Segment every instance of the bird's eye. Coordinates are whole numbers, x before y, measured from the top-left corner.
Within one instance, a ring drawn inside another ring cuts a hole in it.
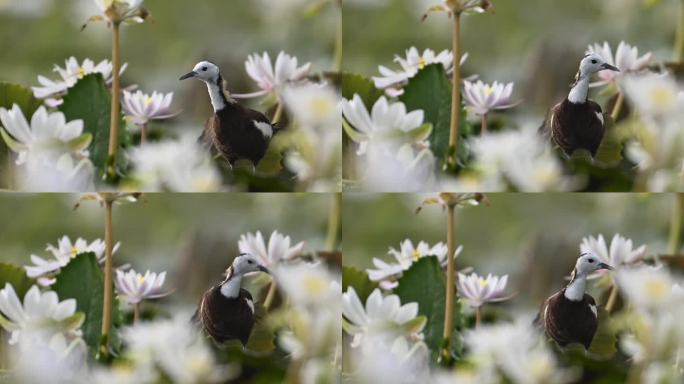
[[[589,263],[593,263],[594,261],[595,260],[591,258],[589,259],[588,260]]]
[[[253,264],[253,260],[248,260],[249,265],[250,264]]]
[[[597,62],[597,60],[592,60],[591,62],[592,64],[596,64]]]
[[[201,68],[202,71],[206,71],[207,69],[207,67],[205,66]]]

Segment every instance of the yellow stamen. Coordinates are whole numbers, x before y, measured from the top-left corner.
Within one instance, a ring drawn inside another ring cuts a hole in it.
[[[315,111],[321,115],[325,115],[329,113],[335,107],[334,104],[329,102],[329,101],[322,98],[317,98],[312,100],[310,104],[311,108],[311,109]]]
[[[327,285],[323,279],[318,278],[309,276],[306,276],[304,282],[304,286],[307,291],[311,293],[318,293],[326,291]]]
[[[76,257],[79,253],[79,249],[77,247],[73,246],[71,248],[70,254],[71,258],[72,258]]]
[[[422,256],[420,252],[418,250],[414,250],[412,254],[413,260],[414,261],[418,261],[418,259]]]
[[[653,102],[658,106],[667,106],[671,104],[676,96],[668,89],[664,88],[653,88],[650,92],[650,96]]]
[[[655,299],[659,299],[663,297],[668,293],[669,289],[668,285],[663,281],[657,280],[650,280],[646,282],[645,287],[647,293],[650,297]]]
[[[150,106],[148,105],[152,104],[153,100],[150,96],[146,96],[144,100],[144,102],[143,100],[145,106]]]
[[[486,280],[481,277],[478,280],[478,282],[481,288],[483,288],[487,286],[488,284],[488,280]]]
[[[145,276],[143,275],[138,275],[138,278],[139,284],[143,284],[145,281]]]
[[[427,60],[425,58],[421,57],[420,58],[418,62],[419,69],[423,69],[427,64]]]
[[[86,74],[86,70],[82,67],[79,67],[77,71],[77,75],[78,79],[82,79]]]
[[[493,89],[491,86],[487,85],[484,89],[485,96],[488,96],[492,94],[494,90]]]

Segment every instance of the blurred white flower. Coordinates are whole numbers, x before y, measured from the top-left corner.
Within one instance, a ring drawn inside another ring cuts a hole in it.
[[[414,302],[401,304],[398,295],[388,295],[383,297],[380,290],[376,288],[367,299],[364,307],[353,287],[349,286],[346,292],[342,294],[342,314],[349,321],[344,326],[345,331],[354,337],[351,346],[355,348],[361,345],[362,340],[368,335],[386,334],[393,339],[399,337],[407,337],[418,340],[422,339],[422,331],[426,322],[424,317],[418,317],[418,304]]]
[[[44,106],[38,108],[31,118],[31,124],[29,125],[22,111],[16,103],[11,110],[0,108],[0,121],[5,129],[0,129],[3,138],[8,147],[18,154],[16,164],[20,165],[32,160],[51,163],[56,163],[64,155],[74,155],[80,157],[88,157],[87,148],[91,141],[92,137],[89,133],[83,134],[83,120],[74,120],[67,123],[64,114],[60,112],[48,113]]]
[[[299,81],[304,79],[308,76],[311,69],[311,63],[307,63],[298,68],[298,58],[281,51],[276,58],[275,65],[272,64],[269,54],[265,51],[261,56],[257,53],[249,55],[245,64],[245,68],[248,74],[256,83],[261,90],[253,93],[245,94],[231,94],[237,98],[248,98],[261,96],[273,92],[280,93],[283,86],[287,84]]]
[[[236,373],[234,367],[219,365],[209,345],[193,324],[185,316],[177,315],[173,318],[168,320],[159,320],[152,322],[142,322],[122,330],[123,339],[128,348],[126,356],[137,365],[153,369],[158,367],[173,383],[202,383],[225,382],[233,377]]]
[[[475,364],[478,371],[491,372],[499,371],[509,382],[522,384],[547,383],[562,383],[570,381],[569,373],[560,367],[548,345],[542,341],[541,335],[533,328],[531,319],[526,317],[520,317],[513,323],[498,323],[494,325],[484,325],[473,330],[466,331],[464,341],[469,351],[468,358]]]
[[[468,275],[459,272],[457,282],[459,295],[467,300],[469,305],[474,308],[480,307],[486,303],[503,301],[509,299],[511,295],[505,295],[505,290],[508,278],[508,274],[501,277],[490,274],[485,278],[479,276],[475,273]]]
[[[277,266],[274,270],[274,274],[277,281],[293,304],[303,307],[332,304],[336,299],[338,302],[341,294],[341,287],[339,283],[323,264],[296,263],[291,265],[284,264]]]
[[[42,86],[32,88],[35,97],[41,99],[45,99],[45,103],[52,108],[62,103],[61,96],[70,88],[74,86],[77,82],[85,76],[94,73],[100,73],[107,84],[111,83],[112,71],[112,66],[111,62],[107,60],[103,60],[96,65],[91,59],[87,58],[80,65],[76,58],[72,56],[65,60],[65,65],[64,69],[55,64],[53,71],[58,73],[62,79],[52,80],[40,75],[38,77],[38,81]],[[120,73],[123,73],[127,66],[125,62],[121,67]]]
[[[269,267],[277,264],[283,261],[287,261],[295,259],[303,254],[304,242],[300,242],[291,246],[292,241],[290,236],[284,235],[276,231],[272,232],[267,246],[260,231],[257,231],[256,234],[249,233],[241,235],[238,244],[240,253],[248,253],[257,257],[262,265]]]
[[[381,76],[373,77],[376,88],[381,89],[385,89],[386,95],[394,97],[403,94],[403,86],[422,69],[426,66],[432,64],[441,64],[447,73],[453,72],[453,54],[448,50],[444,50],[437,54],[432,49],[425,49],[422,54],[413,46],[405,51],[405,58],[395,54],[394,61],[400,65],[401,69],[395,71],[383,66],[378,66]],[[461,57],[460,66],[466,61],[468,54],[466,53]]]
[[[436,158],[425,142],[414,145],[404,144],[397,149],[393,149],[385,145],[392,144],[394,139],[380,144],[363,147],[367,155],[357,161],[358,173],[362,175],[363,190],[367,191],[390,192],[414,192],[434,190],[436,181],[435,170]]]
[[[206,192],[217,191],[221,188],[220,174],[212,162],[209,154],[197,142],[196,138],[191,135],[184,135],[179,139],[150,143],[131,149],[130,158],[134,168],[133,177],[139,184],[139,190],[144,191]]]
[[[147,15],[147,13],[141,7],[144,0],[93,0],[102,13],[101,16],[109,22],[119,22],[142,23]]]
[[[166,119],[177,114],[171,111],[170,107],[172,102],[173,96],[172,92],[165,94],[154,91],[151,95],[145,94],[139,90],[134,93],[123,90],[122,108],[135,125],[146,125],[150,120],[159,119]]]
[[[27,292],[24,298],[23,306],[11,284],[6,283],[4,288],[0,290],[0,325],[7,331],[11,333],[10,344],[15,344],[21,340],[23,333],[32,334],[39,331],[51,336],[60,333],[70,337],[80,337],[81,333],[80,328],[85,318],[82,313],[76,313],[76,300],[68,299],[60,302],[56,293],[52,291],[40,292],[37,286],[33,285]]]
[[[625,266],[630,266],[642,262],[646,255],[646,245],[642,245],[634,249],[632,240],[622,236],[616,233],[611,240],[610,247],[608,247],[601,233],[597,238],[591,236],[583,238],[580,247],[580,253],[591,253],[598,256],[600,261],[609,265],[618,270]]]
[[[595,53],[602,57],[606,63],[617,67],[621,71],[601,71],[596,75],[601,79],[599,82],[593,83],[589,86],[600,86],[619,81],[627,75],[631,75],[645,71],[652,61],[652,53],[649,52],[640,57],[636,46],[632,46],[622,41],[619,44],[614,57],[611,48],[607,41],[602,44],[596,43],[588,46],[586,54]]]
[[[492,110],[507,109],[517,105],[509,101],[512,93],[514,84],[512,82],[505,85],[496,81],[492,84],[486,84],[479,80],[475,83],[466,80],[464,83],[463,97],[465,103],[472,112],[478,115],[486,115]]]
[[[84,239],[79,237],[73,244],[71,240],[68,236],[64,236],[58,239],[57,247],[48,243],[46,250],[52,253],[53,259],[45,259],[33,254],[30,256],[33,266],[25,266],[28,277],[37,278],[40,285],[45,286],[51,285],[56,281],[52,276],[55,272],[64,267],[75,257],[80,254],[93,252],[100,263],[104,262],[104,256],[106,245],[103,240],[97,239],[89,243]],[[113,253],[118,250],[120,244],[118,241],[113,247]]]
[[[442,0],[441,4],[434,5],[428,9],[424,17],[425,19],[429,14],[431,12],[446,12],[450,17],[455,13],[484,13],[491,5],[491,0]]]
[[[283,89],[283,102],[297,122],[306,128],[313,129],[329,129],[332,127],[339,129],[341,121],[341,114],[339,102],[341,95],[330,86],[326,84],[307,83],[305,84],[289,85]]]
[[[165,281],[166,271],[159,274],[148,271],[143,275],[132,269],[126,272],[116,269],[115,287],[119,293],[119,297],[125,302],[129,304],[136,304],[146,299],[152,299],[164,297],[171,293],[171,291],[164,292],[162,287]]]
[[[407,133],[423,126],[424,114],[422,110],[417,110],[407,113],[405,105],[401,102],[389,103],[383,95],[375,103],[369,113],[359,95],[355,94],[352,100],[342,100],[342,107],[343,115],[355,130],[347,130],[347,134],[351,134],[350,137],[359,144],[357,155],[365,154],[369,146],[377,146],[381,148],[392,147],[398,148],[405,143],[411,143],[424,140],[426,136],[416,140]]]
[[[426,256],[436,256],[442,266],[447,264],[447,256],[448,250],[446,244],[439,242],[431,246],[426,241],[420,241],[416,247],[410,239],[406,239],[400,243],[399,250],[390,247],[388,253],[397,262],[388,263],[378,258],[373,258],[373,263],[376,269],[367,269],[370,280],[380,282],[380,286],[384,289],[392,289],[399,285],[395,280],[401,276],[402,272],[407,270],[411,267],[413,263]],[[462,245],[455,250],[453,257],[455,258],[462,252]]]
[[[494,185],[509,184],[512,189],[525,192],[558,191],[568,190],[576,187],[577,181],[564,176],[561,163],[553,153],[547,142],[540,137],[533,127],[519,130],[507,130],[472,139],[469,143],[473,154],[475,158],[472,165],[486,185]]]
[[[52,334],[43,332],[39,330],[26,330],[22,336],[20,341],[16,348],[10,349],[10,358],[13,364],[13,377],[22,383],[65,383],[75,383],[84,377],[87,369],[88,351],[87,346],[81,337],[67,339],[62,333]]]
[[[363,339],[360,346],[349,351],[353,370],[351,375],[354,383],[372,384],[401,384],[428,383],[430,370],[430,351],[423,341],[411,342],[402,337],[396,338],[383,334],[373,334]]]
[[[670,76],[666,74],[658,74],[650,73],[645,75],[635,76],[630,76],[625,79],[624,84],[626,95],[638,112],[646,117],[665,117],[669,116],[673,117],[682,114],[684,107],[684,103],[679,95],[681,90],[674,79]]]
[[[646,266],[635,268],[624,268],[616,272],[616,280],[620,289],[625,295],[630,303],[639,309],[652,310],[659,310],[666,311],[670,309],[673,304],[681,304],[684,298],[681,293],[681,289],[677,288],[676,282],[666,268],[661,268]]]
[[[25,164],[15,169],[16,186],[18,190],[29,192],[76,192],[91,191],[95,190],[95,165],[87,158],[82,158],[75,161],[71,155],[65,154],[60,157],[55,163],[51,163],[40,160],[29,158]]]

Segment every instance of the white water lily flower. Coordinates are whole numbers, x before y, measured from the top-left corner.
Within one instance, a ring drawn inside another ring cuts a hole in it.
[[[608,42],[604,42],[603,45],[597,43],[588,46],[586,54],[595,53],[602,57],[606,63],[617,67],[621,71],[600,71],[597,75],[601,80],[590,85],[593,86],[600,86],[619,81],[627,75],[631,75],[642,72],[652,63],[652,53],[649,52],[640,57],[638,53],[638,48],[621,41],[619,44],[614,57],[611,48]]]
[[[56,293],[52,291],[40,292],[37,286],[33,285],[26,294],[22,304],[11,284],[7,283],[0,292],[0,325],[7,331],[11,333],[10,344],[19,342],[23,331],[34,332],[39,331],[51,334],[63,333],[71,337],[79,337],[81,333],[80,328],[85,318],[84,314],[76,313],[76,299],[68,299],[60,302]]]
[[[139,147],[132,148],[129,154],[134,169],[133,177],[139,184],[139,190],[146,191],[204,192],[218,191],[221,187],[221,179],[220,174],[211,160],[209,153],[197,143],[196,137],[188,134],[176,140],[168,140],[152,143],[147,143]]]
[[[248,98],[261,96],[273,92],[279,93],[282,87],[287,84],[300,81],[308,76],[311,69],[311,63],[307,63],[298,68],[298,58],[281,51],[276,58],[275,65],[272,64],[269,54],[265,51],[261,56],[256,53],[249,55],[245,64],[245,68],[248,74],[256,83],[261,90],[253,93],[243,94],[231,94],[237,98]]]
[[[22,383],[75,383],[86,374],[88,355],[88,348],[83,339],[79,337],[67,339],[62,333],[53,334],[37,330],[24,330],[20,341],[16,346],[8,351],[13,365],[13,377]]]
[[[511,103],[510,100],[514,85],[512,82],[505,85],[496,81],[492,84],[486,84],[479,80],[475,83],[466,80],[464,83],[463,97],[466,105],[474,113],[481,116],[486,114],[493,110],[507,109],[516,105],[515,103]]]
[[[406,239],[401,242],[398,250],[391,247],[389,248],[388,255],[392,256],[396,262],[388,263],[378,258],[373,258],[372,261],[376,269],[367,269],[370,280],[380,282],[380,286],[384,289],[390,289],[394,288],[399,284],[395,281],[403,272],[407,270],[416,262],[420,259],[427,256],[436,256],[443,267],[447,264],[447,258],[448,248],[443,242],[439,242],[431,246],[425,241],[420,241],[416,247],[410,239]],[[456,258],[462,252],[462,245],[455,250],[453,257]]]
[[[349,358],[354,368],[351,374],[351,382],[358,383],[396,384],[431,383],[429,376],[430,370],[430,351],[425,343],[421,341],[413,342],[403,337],[393,337],[387,334],[371,334],[363,339],[360,346],[349,351]]]
[[[385,89],[386,94],[392,97],[396,97],[404,93],[402,88],[409,79],[415,76],[418,72],[426,66],[432,64],[441,64],[447,73],[453,72],[453,54],[448,50],[444,50],[437,54],[432,49],[425,49],[422,54],[414,47],[412,47],[405,51],[405,58],[395,54],[394,61],[400,65],[401,69],[395,71],[384,66],[379,66],[380,76],[372,77],[377,89]],[[461,67],[468,57],[467,53],[461,57],[460,63]]]
[[[459,272],[457,282],[459,295],[467,300],[469,305],[474,308],[479,307],[489,302],[497,302],[506,300],[511,297],[505,294],[505,290],[508,278],[508,274],[501,277],[490,274],[485,278],[479,276],[475,273],[468,275]]]
[[[423,110],[415,110],[407,113],[405,105],[400,102],[390,103],[383,95],[376,101],[369,113],[359,95],[355,94],[352,100],[342,100],[342,109],[344,117],[354,127],[356,134],[360,135],[357,155],[364,155],[370,145],[383,147],[399,147],[405,143],[412,143],[417,141],[405,134],[423,125],[424,115]]]
[[[580,247],[580,253],[591,253],[597,256],[601,262],[609,265],[618,270],[626,266],[631,266],[642,262],[646,256],[646,245],[642,245],[637,248],[634,247],[632,240],[617,234],[614,235],[610,242],[610,246],[607,246],[606,241],[601,233],[596,238],[592,236],[583,238]]]
[[[296,263],[291,265],[284,264],[278,266],[273,270],[277,282],[283,289],[287,296],[296,305],[303,307],[314,307],[318,305],[330,305],[340,298],[341,292],[341,287],[336,278],[323,264]]]
[[[159,119],[165,119],[178,114],[171,111],[170,107],[172,102],[173,96],[172,92],[165,94],[154,91],[151,95],[146,94],[139,90],[134,93],[124,90],[123,93],[122,107],[127,116],[131,119],[134,124],[139,125],[146,125],[150,120]]]
[[[257,231],[256,234],[248,233],[241,235],[238,243],[239,253],[248,253],[253,255],[258,258],[260,263],[267,267],[273,266],[283,261],[289,261],[295,259],[303,254],[304,242],[300,242],[291,246],[292,241],[290,236],[284,235],[276,231],[272,232],[267,245],[260,231]]]
[[[65,68],[55,65],[53,71],[58,73],[62,79],[56,80],[52,80],[40,75],[38,77],[38,81],[42,86],[32,88],[35,97],[41,99],[45,99],[46,104],[51,107],[59,106],[62,102],[61,97],[67,90],[75,85],[77,81],[90,74],[97,73],[101,74],[107,84],[111,83],[112,71],[112,63],[106,59],[96,64],[90,59],[86,57],[80,65],[76,58],[72,56],[65,60]],[[120,73],[123,73],[127,66],[125,62],[121,67]]]
[[[349,322],[345,329],[353,337],[352,348],[358,347],[366,335],[372,336],[382,334],[393,335],[393,338],[404,336],[414,339],[421,339],[425,321],[420,322],[415,326],[406,326],[411,322],[418,319],[418,304],[414,302],[401,304],[398,295],[388,295],[383,297],[380,290],[376,288],[367,299],[364,307],[353,287],[349,286],[346,292],[342,294],[342,314]]]
[[[416,192],[434,189],[436,180],[435,169],[436,159],[433,153],[427,146],[427,142],[414,145],[404,144],[397,149],[387,148],[388,142],[366,146],[366,156],[357,161],[358,173],[363,175],[362,182],[363,190],[383,192]]]
[[[682,91],[673,77],[667,74],[663,75],[650,73],[645,75],[637,76],[631,76],[625,79],[624,84],[626,95],[632,104],[643,117],[649,118],[668,117],[681,120],[684,108],[684,103],[680,95]]]
[[[91,140],[91,134],[83,134],[83,120],[74,120],[67,123],[64,114],[60,112],[48,113],[44,106],[38,108],[31,118],[31,124],[29,125],[22,111],[16,103],[11,110],[0,108],[0,121],[4,127],[0,131],[4,140],[8,147],[18,154],[16,164],[20,165],[32,160],[51,162],[56,162],[62,155],[71,154],[81,157],[88,157],[87,148]]]
[[[491,0],[442,0],[442,3],[433,6],[429,8],[423,18],[425,18],[432,12],[445,12],[451,17],[455,13],[484,13],[491,5]]]
[[[115,287],[119,293],[119,297],[125,302],[129,304],[137,304],[146,299],[151,299],[160,298],[169,295],[171,291],[164,292],[162,288],[165,281],[166,271],[159,274],[147,270],[144,275],[139,273],[132,269],[125,272],[116,269]]]
[[[339,129],[341,119],[340,102],[340,94],[327,84],[322,84],[309,83],[305,84],[287,86],[283,90],[283,102],[297,122],[306,128],[313,129],[329,129],[333,127]]]
[[[24,267],[29,278],[38,278],[39,285],[48,286],[52,284],[56,281],[53,276],[55,272],[64,267],[74,258],[80,254],[93,252],[100,263],[104,262],[104,256],[106,245],[101,239],[97,239],[89,243],[84,239],[79,237],[73,244],[71,240],[68,236],[64,236],[58,239],[57,247],[48,243],[46,250],[52,253],[53,259],[45,259],[33,254],[29,257],[34,265]],[[118,250],[120,244],[118,241],[113,248],[113,253]]]
[[[147,15],[147,13],[141,7],[144,0],[93,0],[102,13],[101,17],[103,17],[109,22],[121,22],[142,23]]]
[[[95,166],[89,158],[83,158],[74,160],[70,154],[64,154],[54,163],[29,158],[26,164],[16,168],[15,176],[17,189],[26,192],[74,192],[93,191],[95,188]]]
[[[630,303],[638,308],[643,309],[661,311],[668,311],[673,304],[681,304],[684,298],[682,294],[681,289],[677,286],[676,281],[666,268],[656,268],[647,266],[636,268],[624,268],[616,273],[616,279],[618,286],[625,295]]]

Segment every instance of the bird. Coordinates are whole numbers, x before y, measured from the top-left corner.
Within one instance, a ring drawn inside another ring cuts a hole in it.
[[[554,143],[560,147],[567,156],[571,156],[577,149],[586,149],[594,158],[605,133],[605,119],[600,105],[592,100],[588,99],[589,82],[592,75],[600,71],[607,70],[620,72],[618,68],[605,62],[602,57],[593,52],[584,56],[581,62],[570,91],[564,99],[551,108],[544,122],[540,128],[540,132],[551,139]]]
[[[215,148],[231,167],[240,159],[250,160],[255,167],[264,156],[271,140],[278,128],[261,112],[241,106],[225,90],[223,84],[223,78],[217,65],[208,61],[201,61],[194,66],[192,71],[181,76],[178,81],[193,78],[203,81],[207,86],[214,113],[210,119],[200,139]]]
[[[560,346],[564,347],[572,343],[579,343],[588,350],[598,326],[598,314],[595,299],[585,292],[587,276],[596,271],[604,269],[613,270],[611,266],[600,261],[598,257],[591,253],[583,253],[577,260],[575,267],[571,275],[571,279],[568,285],[545,300],[541,307],[535,323],[544,329],[546,334]]]
[[[246,273],[257,272],[269,273],[268,269],[259,263],[253,255],[246,253],[242,253],[233,260],[232,264],[225,272],[225,279],[205,292],[193,317],[193,321],[202,327],[204,332],[220,344],[237,339],[245,346],[248,341],[255,322],[255,311],[254,302],[250,293],[241,287],[242,278]]]

